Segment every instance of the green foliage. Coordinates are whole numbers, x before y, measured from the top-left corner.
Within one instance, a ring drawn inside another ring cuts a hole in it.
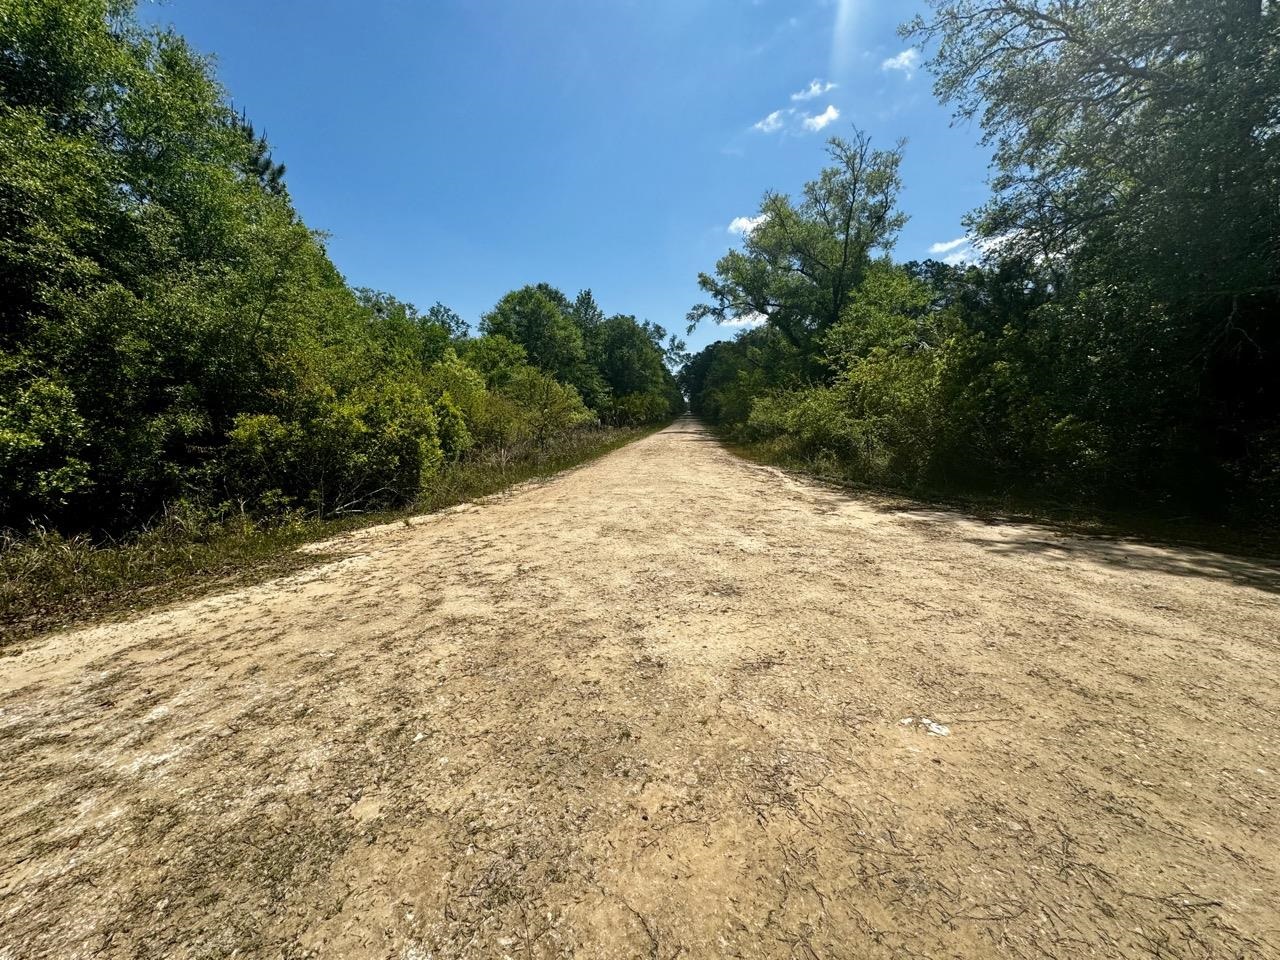
[[[670,417],[673,401],[671,394],[662,390],[651,390],[644,392],[637,392],[615,397],[612,404],[611,417],[614,423],[621,425],[635,425],[659,422]]]
[[[561,383],[543,371],[530,366],[515,370],[502,389],[502,395],[513,403],[516,410],[520,429],[537,444],[545,447],[555,439],[572,430],[593,423],[595,418],[573,386]]]
[[[1062,257],[1072,273],[1086,267],[1144,280],[1166,300],[1203,302],[1260,292],[1275,286],[1276,187],[1280,173],[1280,10],[1264,0],[1088,0],[991,4],[962,0],[933,0],[934,17],[917,19],[907,30],[918,39],[939,42],[932,64],[940,97],[965,117],[979,117],[999,170],[994,198],[975,218],[983,233],[1007,236],[1026,255]]]
[[[456,340],[466,337],[468,328],[466,323],[457,313],[447,306],[437,301],[428,311],[426,317],[427,321],[445,331],[449,337]]]
[[[481,325],[488,335],[468,341],[466,322],[440,302],[424,313],[386,293],[349,287],[327,257],[321,236],[304,226],[290,202],[284,167],[245,116],[234,112],[206,62],[172,32],[142,27],[127,0],[0,0],[0,526],[21,529],[38,520],[62,531],[127,532],[183,503],[215,513],[227,502],[253,516],[300,510],[322,516],[427,501],[441,467],[498,454],[506,462],[602,419],[649,423],[670,416],[680,404],[660,348],[647,337],[601,353],[601,313],[588,292],[574,303],[546,284],[505,295]],[[613,417],[612,394],[599,365],[631,392],[624,417]]]
[[[505,296],[481,322],[482,337],[468,345],[467,361],[483,371],[491,388],[503,386],[518,368],[517,355],[510,350],[513,344],[522,349],[520,358],[575,389],[587,408],[602,420],[619,424],[651,423],[666,419],[683,409],[683,398],[666,362],[668,353],[661,342],[666,332],[658,325],[640,322],[630,315],[605,316],[589,290],[582,291],[573,302],[546,283],[522,288]]]
[[[438,303],[425,316],[420,314],[412,304],[404,303],[385,293],[366,289],[356,290],[358,302],[370,313],[365,319],[372,337],[381,354],[380,364],[383,368],[406,366],[425,368],[443,359],[450,348],[456,325],[461,322],[452,311]]]
[[[594,324],[592,342],[593,358],[605,386],[604,399],[597,407],[603,416],[618,424],[636,424],[657,422],[667,418],[683,408],[683,398],[674,377],[666,365],[662,342],[665,332],[660,326],[639,322],[632,316],[617,315],[599,320]]]
[[[1274,322],[1280,296],[1280,8],[1263,0],[1094,0],[989,4],[961,0],[933,0],[934,14],[908,26],[914,37],[939,44],[932,62],[939,95],[963,116],[980,118],[998,168],[993,199],[972,217],[975,230],[999,241],[1001,257],[1030,263],[1054,301],[1021,344],[1068,354],[1043,356],[1082,407],[1064,412],[1062,384],[1030,371],[1048,390],[1047,404],[1093,426],[1058,432],[1097,439],[1066,444],[1081,450],[1098,482],[1213,500],[1268,487],[1272,470],[1269,439],[1280,416],[1280,330]]]
[[[571,382],[584,368],[586,361],[585,349],[581,333],[567,313],[567,302],[561,293],[542,285],[523,287],[504,296],[493,309],[482,317],[480,327],[482,334],[500,336],[522,347],[530,363],[566,382]]]
[[[865,422],[854,416],[842,392],[832,387],[812,387],[794,391],[762,394],[752,403],[744,435],[751,440],[781,441],[801,455],[811,458],[821,458],[827,455],[846,461],[871,456],[870,439]],[[862,472],[873,473],[865,463]]]
[[[740,439],[767,443],[789,455],[861,481],[921,488],[993,489],[1107,503],[1213,504],[1223,492],[1223,472],[1197,444],[1197,425],[1181,402],[1193,369],[1171,366],[1167,356],[1178,349],[1179,327],[1166,310],[1154,308],[1126,287],[1088,289],[1047,298],[1026,286],[1025,274],[984,270],[876,264],[841,319],[823,338],[826,376],[816,383],[802,375],[761,329],[709,347],[681,372],[695,411],[731,429]]]
[[[861,167],[880,176],[879,206],[852,204],[855,191],[831,192],[832,183],[870,183],[856,162],[840,162],[807,187],[803,202],[767,195],[760,225],[701,282],[715,302],[694,308],[691,319],[760,314],[799,354],[789,355],[759,329],[711,347],[687,363],[680,378],[695,410],[738,435],[862,480],[913,487],[957,487],[1211,513],[1276,514],[1280,428],[1280,210],[1280,8],[1262,0],[1086,0],[988,4],[971,0],[932,0],[933,17],[915,21],[905,32],[936,47],[937,92],[966,118],[978,117],[996,156],[995,196],[970,219],[985,257],[981,266],[895,265],[870,254],[893,236],[897,154],[876,156],[859,136]],[[850,223],[886,224],[882,241],[849,244],[861,253],[832,271],[842,236],[823,213],[844,209]]]
[[[873,150],[868,136],[858,133],[852,142],[832,137],[827,149],[834,166],[822,170],[818,179],[807,183],[798,202],[777,193],[765,194],[757,224],[745,237],[743,250],[732,250],[717,263],[715,276],[700,274],[698,283],[714,302],[694,307],[687,316],[691,326],[707,316],[721,321],[744,317],[762,317],[801,351],[813,351],[819,337],[840,318],[851,295],[863,280],[875,251],[888,252],[906,219],[896,208],[902,145],[891,151]]]
[[[0,509],[37,515],[53,512],[66,506],[72,497],[85,493],[91,488],[88,466],[80,456],[87,444],[86,424],[75,408],[74,396],[65,386],[50,378],[23,376],[16,362],[0,359],[0,475],[8,479],[5,489],[0,490]]]
[[[801,372],[809,360],[785,338],[769,326],[743,332],[736,340],[714,343],[689,359],[680,371],[679,382],[689,401],[690,410],[697,415],[735,428],[747,421],[755,398],[768,392],[795,388],[809,381]]]
[[[413,501],[443,460],[435,408],[422,389],[400,380],[367,385],[342,398],[326,393],[303,399],[290,419],[274,414],[239,415],[227,437],[228,484],[232,494],[251,501],[305,507],[321,515],[382,508]]]
[[[528,358],[524,347],[499,334],[489,334],[469,341],[464,345],[462,355],[467,364],[483,377],[484,385],[491,390],[504,386],[513,371],[526,364]]]
[[[436,421],[440,447],[444,457],[451,462],[459,461],[475,443],[474,439],[468,426],[466,417],[453,399],[450,393],[446,390],[431,404]]]

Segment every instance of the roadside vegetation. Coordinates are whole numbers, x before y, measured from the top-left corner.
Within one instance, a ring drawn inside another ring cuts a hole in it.
[[[1223,519],[1256,526],[1280,516],[1280,182],[1280,8],[1257,0],[1172,3],[1131,0],[1060,4],[935,0],[932,17],[905,26],[905,35],[932,47],[937,94],[964,119],[978,119],[995,154],[994,192],[943,261],[897,263],[890,255],[905,218],[897,207],[904,144],[874,146],[864,134],[830,141],[830,164],[796,196],[766,194],[753,230],[700,281],[708,299],[689,315],[757,324],[731,341],[713,344],[691,359],[679,376],[694,411],[761,455],[843,480],[924,492],[943,491]]]
[[[216,516],[206,511],[171,510],[144,528],[117,539],[38,528],[0,540],[0,650],[27,637],[84,620],[134,612],[157,604],[287,573],[326,560],[324,551],[299,552],[296,548],[374,523],[396,522],[483,497],[575,467],[661,429],[661,424],[635,427],[596,427],[572,431],[547,448],[530,445],[515,454],[479,456],[444,465],[415,503],[395,509],[325,518],[301,511],[266,518],[245,513]]]
[[[544,283],[505,295],[472,331],[455,312],[439,302],[425,312],[388,294],[350,286],[326,256],[324,237],[304,224],[289,197],[285,167],[217,82],[208,63],[173,32],[144,28],[122,0],[6,0],[0,6],[0,452],[0,570],[4,577],[0,624],[55,622],[64,611],[116,602],[131,591],[257,561],[360,514],[427,509],[586,457],[681,411],[684,402],[666,362],[681,346],[656,325],[603,312],[588,289],[572,298]]]

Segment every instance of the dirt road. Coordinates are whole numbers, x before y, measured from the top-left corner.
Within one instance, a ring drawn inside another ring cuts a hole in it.
[[[40,640],[0,662],[0,958],[519,958],[1280,957],[1280,573],[1218,555],[1081,539],[845,495],[736,459],[687,421],[581,469],[480,505],[346,537],[328,546],[341,558],[275,582],[114,624]]]

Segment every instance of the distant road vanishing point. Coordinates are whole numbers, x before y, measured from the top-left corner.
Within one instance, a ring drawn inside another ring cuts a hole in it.
[[[601,958],[1280,957],[1280,576],[1272,569],[1214,553],[1070,536],[1031,524],[990,523],[893,499],[851,495],[738,459],[688,418],[584,467],[473,505],[336,539],[307,571],[135,618],[35,640],[0,661],[0,958]]]

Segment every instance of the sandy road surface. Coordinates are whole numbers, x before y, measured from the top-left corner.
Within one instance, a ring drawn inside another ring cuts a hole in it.
[[[0,662],[0,958],[159,957],[521,958],[1280,957],[1280,575],[1225,557],[1061,537],[1040,527],[997,525],[844,496],[734,458],[687,421],[577,471],[485,504],[337,540],[338,560],[270,584],[39,642]]]

